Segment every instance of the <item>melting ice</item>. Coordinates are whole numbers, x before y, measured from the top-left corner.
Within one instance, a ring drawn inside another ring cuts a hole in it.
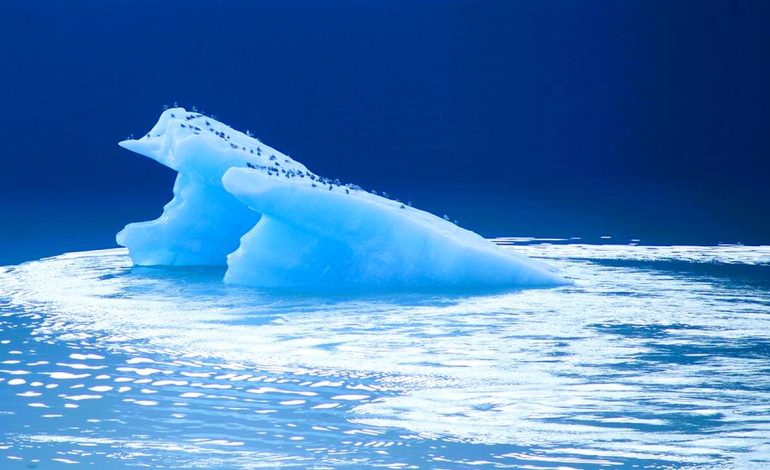
[[[119,145],[157,161],[178,172],[173,197],[157,220],[127,225],[117,236],[118,243],[128,248],[134,265],[227,265],[224,282],[241,285],[274,288],[324,288],[339,287],[376,289],[549,287],[568,283],[547,265],[501,248],[473,233],[432,214],[363,190],[357,186],[318,176],[297,161],[255,139],[202,114],[175,108],[164,111],[156,125],[142,139],[122,141]]]

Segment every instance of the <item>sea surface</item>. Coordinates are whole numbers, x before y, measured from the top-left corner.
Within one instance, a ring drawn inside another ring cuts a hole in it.
[[[78,252],[0,268],[0,468],[90,467],[95,468],[530,468],[621,468],[770,469],[770,246],[643,246],[632,244],[586,244],[580,240],[500,238],[495,242],[554,265],[576,283],[564,288],[488,293],[311,296],[279,294],[221,284],[222,270],[133,268],[124,249]]]

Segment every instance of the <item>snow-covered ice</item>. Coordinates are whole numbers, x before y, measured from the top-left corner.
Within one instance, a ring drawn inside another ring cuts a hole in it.
[[[503,249],[475,234],[432,214],[340,182],[318,176],[297,161],[255,139],[200,113],[175,108],[164,111],[156,125],[142,138],[120,142],[123,147],[149,157],[179,172],[174,188],[174,198],[165,207],[160,219],[127,225],[116,237],[119,244],[127,247],[135,265],[228,265],[225,282],[248,286],[303,289],[338,287],[372,289],[544,287],[565,284],[565,280],[544,264]]]

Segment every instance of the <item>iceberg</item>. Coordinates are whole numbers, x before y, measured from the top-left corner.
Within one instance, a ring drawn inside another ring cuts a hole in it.
[[[351,185],[316,175],[299,162],[254,138],[249,132],[243,134],[206,115],[174,107],[163,112],[155,126],[144,137],[120,142],[120,146],[148,157],[178,172],[171,200],[157,220],[128,224],[116,237],[118,244],[127,247],[133,264],[144,266],[177,266],[226,265],[225,283],[266,288],[311,289],[347,288],[384,290],[546,287],[569,284],[549,266],[497,246],[481,236],[434,215]]]

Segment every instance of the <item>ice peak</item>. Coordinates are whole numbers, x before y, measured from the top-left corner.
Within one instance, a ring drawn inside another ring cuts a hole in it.
[[[119,244],[127,246],[135,265],[189,265],[228,264],[225,281],[250,286],[289,288],[343,288],[388,289],[545,286],[563,284],[564,280],[544,265],[506,251],[475,234],[431,214],[349,184],[316,175],[299,162],[252,137],[200,113],[177,107],[164,111],[155,126],[144,137],[120,142],[121,146],[151,158],[179,172],[172,199],[158,220],[129,225],[116,236]]]

